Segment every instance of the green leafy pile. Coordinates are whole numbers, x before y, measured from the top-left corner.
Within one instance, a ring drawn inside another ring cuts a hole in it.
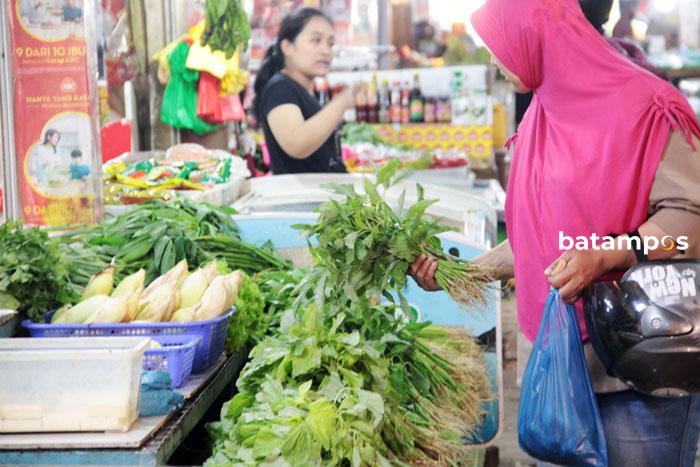
[[[487,290],[493,279],[491,274],[468,261],[443,252],[437,235],[453,229],[436,221],[427,219],[424,215],[426,210],[438,200],[425,200],[422,187],[418,184],[418,201],[407,209],[404,205],[405,192],[400,195],[397,209],[392,208],[380,193],[398,179],[397,172],[400,163],[393,161],[378,172],[376,184],[365,178],[363,194],[357,193],[353,185],[326,185],[331,191],[344,196],[342,201],[331,200],[318,207],[319,217],[315,224],[297,225],[309,239],[309,248],[318,269],[306,282],[303,296],[312,289],[319,306],[327,300],[335,306],[341,307],[369,296],[382,294],[393,303],[393,291],[399,296],[402,309],[408,313],[408,305],[401,290],[407,285],[407,272],[411,263],[422,253],[437,259],[438,266],[435,276],[437,284],[455,300],[465,306],[485,303]],[[311,244],[311,239],[317,239],[318,245]]]
[[[58,247],[50,241],[46,233],[36,228],[24,228],[20,222],[8,222],[0,225],[0,291],[10,295],[20,303],[19,311],[34,321],[43,321],[43,313],[50,309],[54,309],[71,300],[72,294],[68,282],[68,273],[60,259]],[[6,301],[12,301],[7,296]]]
[[[231,318],[227,334],[226,349],[228,353],[233,353],[241,349],[246,343],[250,342],[255,343],[264,335],[267,329],[267,316],[265,313],[265,301],[260,289],[250,276],[245,275],[237,295],[235,303],[236,311]]]
[[[239,238],[237,228],[231,216],[236,211],[226,207],[218,207],[181,198],[169,203],[158,201],[143,204],[119,216],[108,219],[98,225],[84,228],[56,238],[70,271],[70,282],[77,291],[84,287],[94,273],[104,269],[112,258],[116,258],[118,281],[142,268],[147,271],[146,284],[164,273],[185,258],[192,269],[214,260],[224,261],[231,270],[240,269],[252,274],[268,267],[289,268],[290,264],[276,255],[271,245],[256,246],[246,243]]]
[[[240,45],[246,51],[251,34],[251,28],[241,0],[207,0],[205,10],[205,29],[202,38],[202,45],[208,45],[214,50],[224,51],[227,58],[231,57]]]
[[[222,421],[209,426],[215,441],[214,453],[205,465],[387,465],[445,463],[463,463],[470,455],[461,438],[482,419],[481,403],[489,399],[488,377],[483,366],[474,364],[481,356],[479,347],[456,330],[406,322],[395,317],[396,308],[392,306],[353,309],[333,315],[319,311],[314,304],[301,310],[285,312],[279,330],[256,346],[237,383],[240,392],[222,408]],[[449,353],[450,362],[441,356],[452,340],[461,343]]]

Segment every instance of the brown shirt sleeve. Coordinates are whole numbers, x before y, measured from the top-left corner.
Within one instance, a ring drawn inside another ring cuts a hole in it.
[[[649,220],[655,224],[672,237],[687,236],[690,244],[689,251],[696,250],[700,241],[700,140],[694,137],[694,141],[698,150],[693,150],[681,132],[677,131],[671,134],[663,157],[659,164],[651,190],[649,201]]]

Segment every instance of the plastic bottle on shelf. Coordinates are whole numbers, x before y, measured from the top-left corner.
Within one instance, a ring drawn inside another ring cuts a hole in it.
[[[390,119],[391,123],[397,124],[401,122],[402,113],[401,102],[401,87],[400,82],[395,82],[391,91]]]
[[[406,124],[410,123],[410,94],[411,94],[409,82],[406,82],[403,87],[401,91],[401,123]]]
[[[410,94],[410,123],[423,123],[425,119],[425,99],[420,88],[420,78],[419,73],[417,70],[414,74],[414,78],[413,87]]]
[[[376,73],[373,73],[372,79],[369,84],[367,91],[367,101],[368,123],[373,124],[377,124],[379,121],[379,109],[378,96],[377,81],[377,77]]]
[[[386,124],[391,122],[390,108],[391,106],[391,93],[387,78],[382,80],[381,88],[379,89],[378,104],[378,117],[379,123]]]
[[[360,123],[368,123],[368,111],[367,98],[366,94],[362,93],[358,93],[356,97],[356,121]]]

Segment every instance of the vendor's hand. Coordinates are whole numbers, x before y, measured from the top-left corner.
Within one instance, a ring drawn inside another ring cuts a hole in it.
[[[435,273],[437,269],[437,262],[435,259],[424,254],[421,254],[413,263],[410,267],[410,274],[421,288],[427,291],[436,291],[440,289],[435,280]]]
[[[367,90],[367,85],[363,82],[355,82],[351,87],[346,87],[338,94],[338,98],[343,100],[345,108],[351,108],[355,107],[356,103],[356,97],[362,93],[366,94]]]
[[[599,250],[592,250],[582,251],[577,250],[565,252],[553,263],[544,271],[551,285],[559,290],[560,297],[567,303],[573,303],[578,300],[583,289],[599,277],[608,271],[604,257]]]

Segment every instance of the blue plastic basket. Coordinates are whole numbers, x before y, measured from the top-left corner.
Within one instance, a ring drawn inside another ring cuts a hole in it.
[[[236,309],[232,308],[228,313],[212,320],[176,323],[171,322],[153,323],[86,324],[40,324],[25,320],[21,325],[29,330],[31,337],[89,337],[112,336],[143,336],[150,337],[162,335],[185,335],[200,336],[200,340],[195,353],[192,372],[195,373],[201,371],[216,362],[223,353],[230,319]]]
[[[154,348],[150,348],[145,352],[143,360],[143,369],[147,371],[160,370],[167,371],[170,375],[173,389],[181,386],[187,382],[191,376],[195,353],[198,342],[202,339],[198,336],[186,335],[159,335],[151,338],[159,343],[162,347]]]

